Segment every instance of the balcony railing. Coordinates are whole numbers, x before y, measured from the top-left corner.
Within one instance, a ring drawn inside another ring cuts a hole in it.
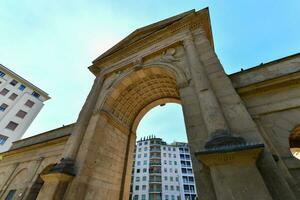
[[[149,179],[149,183],[161,183],[162,181],[161,177],[159,178],[151,178]]]
[[[162,191],[162,189],[160,188],[150,188],[149,191],[149,193],[161,193]]]
[[[161,170],[149,170],[149,173],[152,174],[161,174]]]
[[[154,165],[160,166],[161,164],[161,162],[150,162],[150,164],[149,162],[150,166],[156,166]]]

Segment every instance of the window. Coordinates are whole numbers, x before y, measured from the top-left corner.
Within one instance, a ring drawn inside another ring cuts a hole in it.
[[[171,151],[171,149],[172,148],[168,147],[168,150]]]
[[[137,166],[138,166],[142,163],[140,161],[137,161]]]
[[[172,165],[172,161],[169,161],[169,165]]]
[[[166,147],[164,145],[163,150],[166,150]]]
[[[0,145],[3,145],[6,141],[8,138],[8,137],[0,134]]]
[[[142,142],[139,142],[138,145],[141,146],[142,144]]]
[[[173,182],[173,177],[170,177],[170,181]]]
[[[143,168],[143,173],[146,173],[147,172],[147,168]]]
[[[13,86],[16,86],[18,83],[18,81],[14,80],[13,80],[9,83]]]
[[[17,128],[18,124],[12,121],[10,121],[6,127],[8,129],[12,130],[13,131]]]
[[[163,157],[166,157],[166,153],[163,153]]]
[[[144,144],[147,145],[148,143],[148,141],[145,141]]]
[[[165,195],[165,200],[169,200],[169,196],[167,195]]]
[[[171,154],[169,152],[168,157],[171,158]]]
[[[176,182],[179,182],[179,178],[177,177],[175,178]]]
[[[3,88],[0,93],[0,94],[4,96],[10,91],[8,89],[4,88]]]
[[[176,158],[176,154],[173,154],[173,158]]]
[[[165,190],[168,190],[168,185],[165,185]]]
[[[139,173],[140,173],[140,169],[137,169],[136,172]]]
[[[21,91],[24,91],[26,87],[25,85],[21,84],[18,89]]]
[[[169,173],[173,173],[173,169],[171,167],[169,171],[171,172]]]
[[[14,100],[18,97],[18,95],[14,93],[12,93],[9,97],[9,99]]]
[[[146,181],[147,179],[146,175],[145,177],[144,175],[142,178],[143,181]]]
[[[164,160],[164,164],[167,164],[167,160]]]
[[[5,111],[8,106],[7,104],[3,103],[0,107],[0,111]]]
[[[177,151],[176,150],[173,146],[173,151]]]
[[[24,104],[27,106],[31,108],[32,108],[35,103],[33,101],[29,100],[26,100],[28,101]]]
[[[142,190],[146,190],[146,185],[142,185]]]
[[[176,173],[178,173],[178,170],[176,169],[173,171]]]
[[[176,186],[176,190],[179,191],[180,191],[180,187],[178,186]]]
[[[5,199],[6,200],[13,200],[16,192],[16,190],[10,190],[8,194]]]
[[[141,154],[138,154],[138,158],[141,158]]]
[[[164,180],[167,181],[168,177],[166,176],[164,176]]]
[[[144,157],[147,157],[147,153],[146,154],[145,152]]]
[[[142,200],[146,200],[146,195],[144,194],[142,194]]]
[[[171,197],[171,200],[175,200],[175,196],[173,194]]]
[[[140,177],[136,177],[136,182],[139,182],[140,181]]]
[[[135,190],[139,190],[139,186],[137,184],[135,187]]]
[[[6,74],[4,72],[0,71],[0,77],[4,77]]]
[[[32,96],[33,96],[37,98],[41,97],[40,96],[40,94],[34,91],[32,92]]]
[[[174,161],[174,165],[177,165],[177,161]]]
[[[170,187],[171,191],[175,190],[174,189],[174,186],[172,184]]]
[[[144,147],[144,151],[147,151],[147,147]]]
[[[141,152],[142,148],[138,148],[138,152]]]
[[[143,163],[143,165],[147,165],[147,160],[144,160]]]
[[[138,200],[138,195],[134,195],[133,200]]]

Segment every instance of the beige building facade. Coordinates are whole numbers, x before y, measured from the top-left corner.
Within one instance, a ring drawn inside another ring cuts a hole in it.
[[[226,74],[214,50],[208,8],[198,11],[192,10],[137,30],[95,60],[89,70],[95,75],[94,84],[75,124],[14,143],[12,149],[1,154],[0,169],[0,198],[49,200],[53,199],[120,200],[129,198],[133,151],[136,138],[136,128],[142,117],[154,106],[174,101],[182,105],[196,182],[197,192],[200,200],[249,200],[256,199],[295,200],[300,198],[299,188],[300,184],[300,161],[293,156],[290,150],[290,143],[293,149],[299,148],[300,120],[300,53],[230,75]]]

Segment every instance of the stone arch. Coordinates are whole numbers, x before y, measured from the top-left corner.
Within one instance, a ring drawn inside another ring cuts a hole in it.
[[[294,157],[297,157],[295,158],[300,159],[300,125],[297,125],[291,132],[291,133],[289,137],[289,144],[290,150]]]
[[[17,171],[13,176],[12,176],[8,182],[4,192],[2,194],[1,199],[4,198],[6,198],[10,191],[13,191],[14,196],[19,195],[17,196],[22,196],[25,190],[28,179],[28,169],[26,168],[22,168],[18,170]]]
[[[106,99],[104,100],[103,109],[111,114],[115,118],[132,131],[136,129],[137,123],[145,113],[155,106],[163,103],[172,102],[180,103],[180,100],[178,88],[178,79],[183,80],[182,73],[179,74],[172,69],[153,65],[148,65],[138,70],[134,71],[119,79],[110,89],[110,90],[106,95]]]

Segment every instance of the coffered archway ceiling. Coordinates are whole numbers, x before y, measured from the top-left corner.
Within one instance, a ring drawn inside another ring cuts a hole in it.
[[[126,126],[131,128],[134,122],[138,115],[140,119],[142,111],[144,115],[147,111],[143,109],[154,102],[160,103],[167,102],[179,102],[179,95],[176,83],[176,79],[174,74],[170,71],[157,67],[149,67],[151,68],[142,69],[132,73],[126,77],[123,78],[114,85],[107,97],[105,102],[104,109],[108,112],[115,118]]]

